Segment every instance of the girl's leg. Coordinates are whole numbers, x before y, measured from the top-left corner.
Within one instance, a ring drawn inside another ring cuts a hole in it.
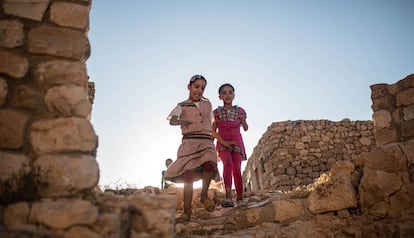
[[[225,188],[226,193],[226,197],[227,199],[231,199],[232,178],[232,167],[233,163],[232,159],[231,152],[227,150],[223,150],[219,152],[219,155],[223,163],[223,177]]]
[[[215,163],[211,162],[206,162],[203,166],[202,182],[201,199],[202,204],[203,202],[204,207],[206,210],[211,212],[215,209],[215,205],[214,201],[209,198],[208,195],[208,191],[210,183],[214,176],[214,171],[216,170],[216,166]]]
[[[206,162],[203,166],[202,185],[201,195],[201,199],[205,199],[208,198],[208,191],[210,183],[214,176],[215,167],[214,163],[210,162]]]
[[[192,211],[192,206],[193,188],[193,184],[191,181],[190,183],[186,182],[184,184],[184,213],[188,215],[188,217],[191,217]]]
[[[232,158],[233,162],[232,167],[232,171],[234,179],[234,183],[235,185],[237,196],[237,200],[242,200],[243,198],[243,183],[241,171],[242,155],[238,152],[232,152]]]

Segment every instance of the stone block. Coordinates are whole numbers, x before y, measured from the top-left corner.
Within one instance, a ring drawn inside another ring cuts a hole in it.
[[[17,187],[17,183],[19,182],[20,176],[28,172],[29,168],[29,162],[30,164],[29,158],[25,155],[16,153],[6,152],[0,151],[0,182],[3,184],[0,187],[0,193],[5,191],[1,190],[6,189],[3,183],[8,183],[13,186],[7,189],[11,191],[16,191]]]
[[[372,104],[371,107],[374,112],[384,109],[387,110],[391,109],[394,105],[394,98],[392,95],[388,95],[386,96],[380,97],[372,100]]]
[[[146,217],[147,226],[153,229],[158,231],[160,237],[172,237],[174,233],[174,216],[176,204],[175,196],[163,195],[154,197],[152,196],[134,196],[128,197],[128,201],[130,205],[129,208],[134,210],[139,213],[131,213],[136,215],[131,216],[131,221],[132,229],[139,232],[139,228],[142,227],[142,216]],[[137,215],[141,213],[141,217]],[[161,207],[164,210],[160,210]]]
[[[49,4],[49,0],[4,0],[3,5],[4,13],[11,15],[29,19],[37,21],[41,21],[46,10]]]
[[[374,148],[368,155],[368,157],[365,162],[364,169],[371,169],[385,171],[391,173],[398,173],[407,171],[407,163],[405,151],[404,152],[398,143],[394,143],[392,144],[386,145],[379,147]]]
[[[92,106],[89,101],[88,95],[86,89],[82,87],[71,85],[65,85],[54,87],[49,89],[44,99],[49,111],[55,112],[59,115],[66,117],[76,116],[78,117],[87,118],[91,111]]]
[[[74,195],[85,190],[92,189],[97,185],[99,177],[99,168],[94,156],[88,155],[56,154],[58,155],[45,155],[41,156],[35,161],[34,166],[40,170],[41,181],[47,182],[47,186],[41,186],[39,189],[39,194],[43,197],[53,197]]]
[[[40,224],[44,225],[53,229],[66,229],[71,227],[75,225],[92,225],[97,220],[98,214],[98,208],[89,201],[78,199],[66,199],[62,198],[58,200],[47,199],[43,199],[42,201],[33,203],[32,206],[31,212],[29,216],[29,221],[32,223]]]
[[[414,119],[407,121],[403,121],[401,124],[401,134],[404,138],[405,140],[414,137]]]
[[[5,208],[3,218],[3,223],[7,229],[8,230],[16,230],[20,227],[18,226],[24,225],[28,223],[28,217],[30,212],[30,208],[28,203],[23,202],[19,202],[10,205]]]
[[[410,87],[414,87],[414,74],[410,74],[412,75],[409,75],[405,78],[402,80],[401,79],[402,88],[405,89]]]
[[[18,149],[22,148],[24,140],[26,127],[28,120],[28,116],[23,113],[11,110],[6,109],[4,110],[0,110],[0,148],[7,149]]]
[[[58,25],[66,27],[71,27],[80,29],[84,29],[88,27],[89,21],[89,13],[90,7],[77,4],[62,2],[56,2],[51,5],[50,10],[50,20]]]
[[[386,208],[382,206],[383,201],[389,201],[389,196],[400,190],[402,183],[400,174],[395,172],[387,172],[383,170],[377,170],[368,168],[364,168],[364,172],[359,186],[360,202],[361,209],[366,212],[366,211],[370,211],[370,213],[376,213],[386,215],[389,208],[389,203]]]
[[[396,128],[390,127],[391,128],[377,129],[375,130],[375,134],[376,142],[377,146],[384,145],[394,142],[397,142],[401,140],[400,134],[399,133]]]
[[[26,85],[22,84],[24,85],[19,85],[14,88],[10,102],[10,104],[16,107],[21,108],[30,109],[34,110],[39,108],[43,103],[43,93],[38,90],[38,89],[33,87],[29,85]]]
[[[371,92],[371,99],[373,99],[384,96],[388,95],[387,84],[375,84],[370,86]]]
[[[390,113],[386,110],[381,110],[374,112],[373,117],[375,129],[378,129],[387,128],[391,126],[392,118]]]
[[[349,177],[344,175],[341,175],[330,178],[332,179],[323,184],[317,186],[314,191],[312,191],[307,200],[308,207],[310,211],[314,214],[322,213],[332,211],[337,211],[349,208],[355,208],[357,205],[356,192],[353,186]]]
[[[404,121],[406,121],[414,119],[414,104],[403,108],[403,117]]]
[[[396,94],[396,106],[407,106],[413,104],[414,104],[414,87],[410,88],[408,88],[401,91]]]
[[[372,142],[371,139],[370,139],[366,137],[362,137],[358,140],[360,144],[361,142],[361,145],[366,146],[370,146]]]
[[[351,176],[352,172],[355,170],[355,166],[352,162],[348,161],[339,161],[333,165],[331,169],[330,174],[332,176],[337,176],[340,174],[342,174],[346,176]]]
[[[57,86],[63,85],[70,84],[86,88],[88,83],[88,77],[85,63],[81,62],[76,62],[60,60],[55,60],[51,61],[43,62],[38,64],[33,67],[33,78],[42,88],[46,90],[52,87]]]
[[[121,232],[121,218],[120,214],[113,213],[101,212],[96,223],[93,226],[94,230],[98,230],[104,237],[110,237],[110,234],[120,234]],[[103,205],[102,203],[101,206]]]
[[[304,205],[301,200],[296,199],[293,199],[289,200],[277,200],[272,202],[273,205],[275,210],[275,220],[278,222],[286,222],[296,220],[302,218],[305,213]]]
[[[38,154],[68,152],[76,152],[95,153],[97,146],[97,137],[89,121],[85,119],[70,117],[72,118],[63,118],[43,120],[35,122],[31,125],[30,132],[30,142],[34,151]]]
[[[88,39],[83,32],[71,29],[63,28],[41,25],[30,30],[28,34],[28,52],[35,54],[43,54],[63,57],[76,60],[86,61],[90,54],[90,47]]]
[[[16,20],[1,20],[0,23],[0,47],[11,48],[15,48],[23,45],[24,33],[23,24],[20,22]]]
[[[288,167],[286,170],[286,174],[289,175],[295,175],[296,173],[296,169],[292,167]]]
[[[29,64],[27,58],[9,51],[0,49],[0,73],[4,73],[12,77],[17,78],[21,78],[25,76],[28,70]]]

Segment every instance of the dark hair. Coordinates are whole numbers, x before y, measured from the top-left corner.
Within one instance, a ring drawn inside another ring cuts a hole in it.
[[[235,90],[233,86],[229,83],[226,83],[222,85],[219,87],[218,93],[220,94],[224,87],[228,86],[229,87],[233,90],[234,93],[235,91]]]
[[[204,80],[207,85],[207,82],[205,78],[206,77],[204,77],[201,75],[195,75],[191,77],[190,80],[189,84],[191,85],[197,80]]]

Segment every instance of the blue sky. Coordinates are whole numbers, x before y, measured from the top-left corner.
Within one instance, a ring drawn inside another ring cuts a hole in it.
[[[208,82],[204,96],[210,99],[214,107],[221,105],[217,91],[220,85],[227,82],[234,85],[236,96],[234,103],[245,108],[250,130],[242,133],[245,142],[248,158],[271,122],[290,120],[316,120],[323,119],[338,121],[347,118],[354,120],[372,120],[370,85],[380,83],[394,83],[408,75],[414,73],[414,0],[351,0],[343,1],[307,0],[285,1],[221,0],[201,1],[179,0],[127,0],[120,2],[101,0],[92,2],[89,37],[92,52],[87,64],[90,80],[96,83],[96,91],[92,114],[92,123],[99,138],[97,158],[100,168],[100,186],[123,183],[138,187],[159,186],[165,159],[170,158],[175,159],[181,137],[179,127],[170,126],[165,118],[177,103],[188,98],[187,82],[193,74],[203,74]]]

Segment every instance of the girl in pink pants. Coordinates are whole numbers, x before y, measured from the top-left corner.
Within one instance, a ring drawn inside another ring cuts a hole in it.
[[[223,163],[223,178],[225,186],[226,198],[221,205],[224,207],[233,207],[234,205],[232,200],[231,187],[233,178],[236,189],[238,205],[242,205],[243,201],[243,184],[241,170],[241,166],[242,160],[246,160],[245,148],[240,131],[241,126],[246,132],[248,129],[248,125],[246,121],[246,113],[244,109],[237,106],[233,106],[233,101],[235,96],[234,91],[234,87],[230,84],[226,83],[219,87],[219,98],[223,101],[223,105],[214,110],[214,115],[213,130],[218,133],[216,148],[219,153],[219,156]]]

